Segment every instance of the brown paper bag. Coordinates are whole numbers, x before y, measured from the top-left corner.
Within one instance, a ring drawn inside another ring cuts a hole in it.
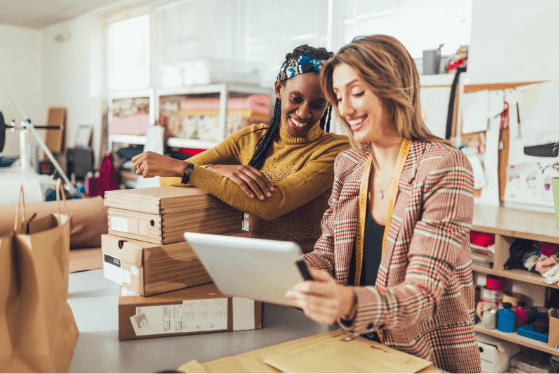
[[[68,216],[61,214],[58,206],[58,214],[49,214],[39,218],[33,217],[25,223],[23,187],[20,191],[14,233],[0,238],[0,372],[67,372],[78,337],[78,329],[71,308],[67,303],[69,275],[69,253],[70,221]],[[61,192],[66,206],[62,184],[59,179],[56,190]]]

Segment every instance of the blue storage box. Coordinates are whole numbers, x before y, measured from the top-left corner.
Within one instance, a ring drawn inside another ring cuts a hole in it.
[[[549,338],[549,333],[542,333],[534,331],[533,324],[526,324],[517,328],[518,335],[524,336],[533,339],[547,343]],[[537,315],[544,317],[548,313],[542,313],[531,310],[528,318],[532,318]]]

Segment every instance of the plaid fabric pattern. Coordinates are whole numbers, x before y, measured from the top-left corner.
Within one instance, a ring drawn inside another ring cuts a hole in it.
[[[473,175],[471,167],[463,153],[450,146],[435,142],[413,142],[400,181],[384,253],[378,273],[376,287],[354,287],[358,300],[357,314],[349,325],[341,324],[345,329],[360,334],[382,329],[384,345],[433,361],[435,366],[449,372],[481,372],[480,357],[474,330],[474,292],[470,253],[469,233],[473,217]],[[336,158],[334,187],[322,223],[323,232],[313,251],[304,257],[308,265],[330,271],[341,285],[347,285],[350,261],[357,229],[359,187],[367,156],[352,148],[343,152]]]

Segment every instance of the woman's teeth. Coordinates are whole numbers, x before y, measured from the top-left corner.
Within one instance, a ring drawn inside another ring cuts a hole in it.
[[[299,122],[293,118],[291,118],[292,123],[297,127],[300,128],[304,127],[306,125],[303,123]]]
[[[363,123],[364,118],[359,118],[361,119],[357,119],[349,121],[350,126],[355,126],[361,123],[362,121]]]

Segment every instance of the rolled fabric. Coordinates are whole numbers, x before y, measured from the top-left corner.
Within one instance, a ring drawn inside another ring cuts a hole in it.
[[[103,197],[97,196],[93,198],[71,199],[67,199],[68,214],[70,217],[70,245],[71,249],[97,247],[101,247],[101,235],[108,233],[108,218],[107,209],[104,205]],[[48,202],[26,204],[25,209],[25,219],[27,220],[31,217],[33,213],[37,213],[37,217],[41,217],[50,213],[57,214],[57,201],[50,201]],[[16,210],[16,204],[2,206],[2,213],[0,216],[0,235],[5,234],[13,230]],[[60,213],[65,214],[64,206],[61,202],[60,207]]]

